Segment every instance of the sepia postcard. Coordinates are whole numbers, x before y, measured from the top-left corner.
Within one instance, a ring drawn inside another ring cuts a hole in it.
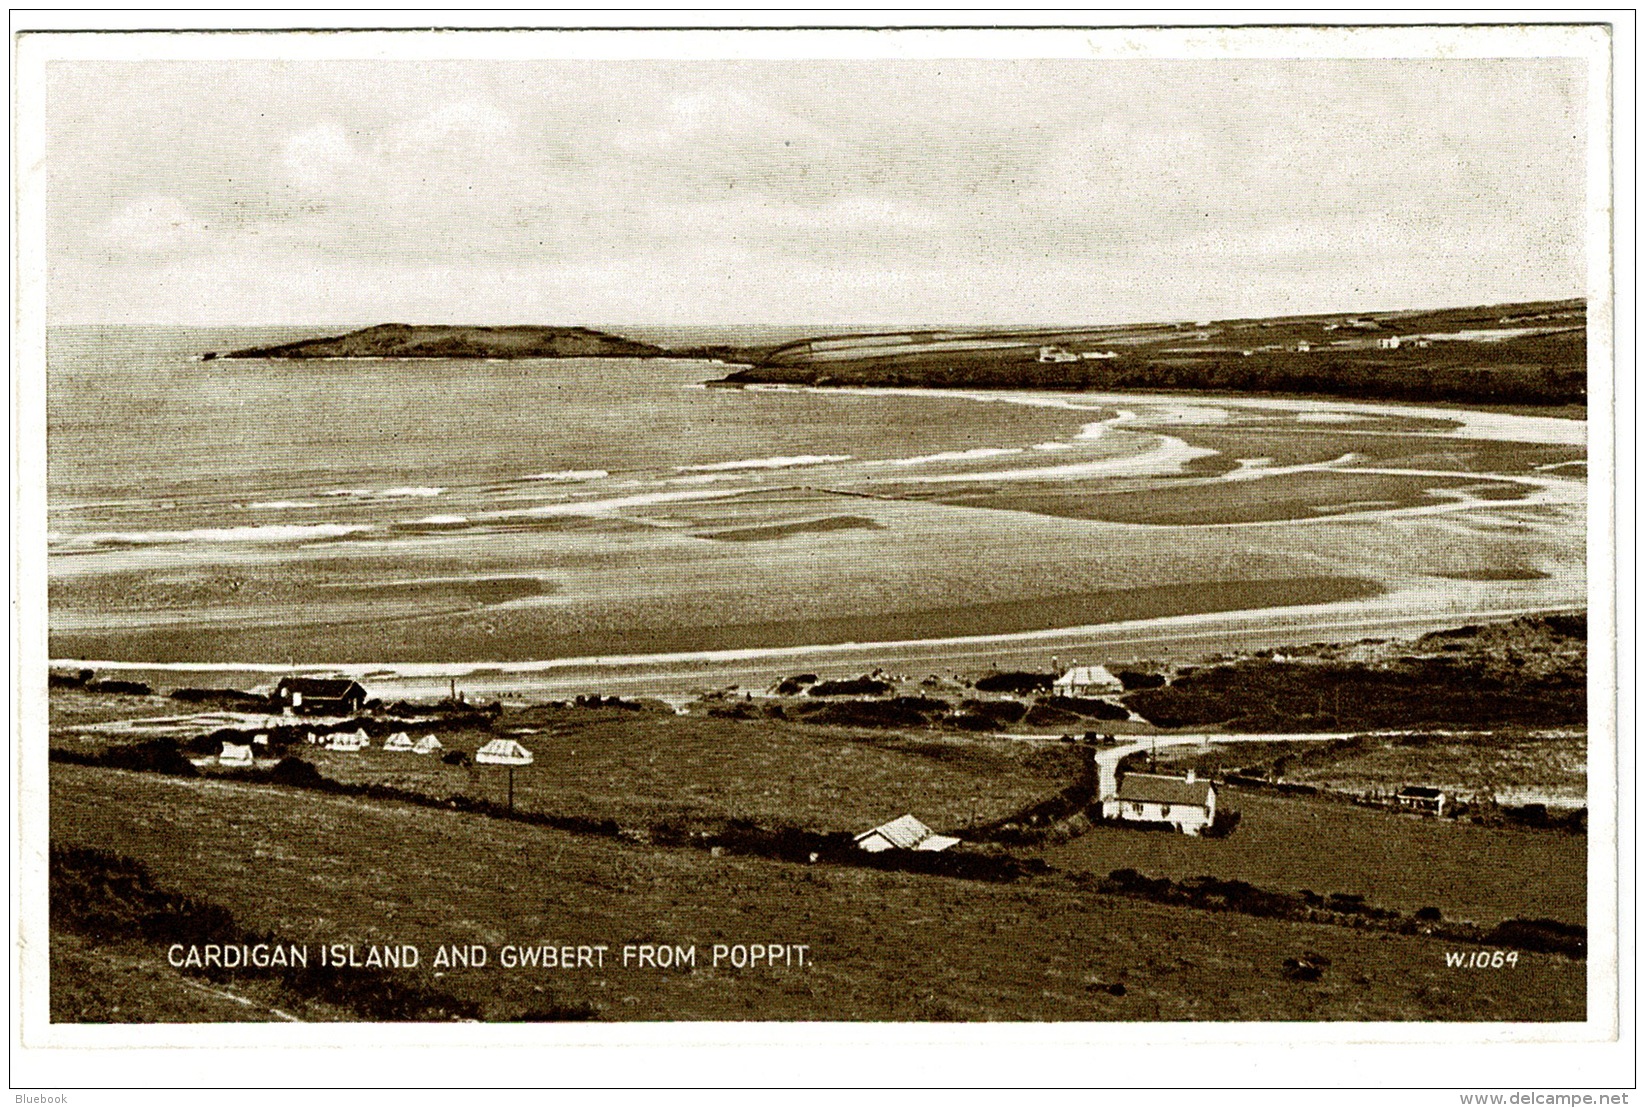
[[[1613,27],[1545,25],[962,29],[14,31],[13,639],[15,1047],[140,1085],[133,1047],[528,1048],[716,1043],[958,1050],[974,1081],[988,1048],[1105,1048],[1090,1085],[1262,1083],[1398,1083],[1374,1044],[1426,1044],[1504,1078],[1632,1033],[1632,719],[1617,716],[1616,356],[1633,341],[1613,288]],[[1208,1066],[1248,1049],[1309,1047],[1288,1075],[1185,1066],[1185,1044]],[[764,1083],[854,1083],[851,1074],[786,1071]],[[319,1080],[394,1084],[409,1068]]]

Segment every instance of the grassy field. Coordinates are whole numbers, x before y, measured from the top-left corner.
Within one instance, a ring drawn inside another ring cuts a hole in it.
[[[985,736],[886,732],[760,720],[742,721],[650,711],[544,707],[507,710],[494,731],[439,732],[444,747],[469,753],[500,734],[511,734],[535,754],[537,764],[515,771],[515,805],[523,810],[615,820],[627,827],[674,819],[747,819],[824,831],[860,831],[911,811],[933,827],[958,827],[976,819],[993,820],[1073,783],[1079,759],[1071,748],[1030,745]],[[387,784],[443,798],[459,794],[504,801],[508,771],[496,766],[449,767],[437,757],[385,751],[380,740],[362,752],[335,752],[303,745],[294,750],[338,782]],[[75,734],[71,728],[90,720],[80,701],[110,700],[54,689],[54,747],[89,752],[137,737]],[[407,725],[407,733],[418,737],[428,729]],[[177,712],[190,707],[165,701]],[[59,723],[57,704],[67,705]]]
[[[465,815],[270,788],[53,765],[51,805],[53,842],[102,848],[144,862],[160,886],[211,900],[231,911],[242,926],[271,930],[286,942],[414,943],[431,952],[438,943],[696,943],[700,960],[694,972],[607,968],[565,971],[487,969],[451,972],[434,984],[482,1004],[485,1019],[508,1020],[553,999],[592,1002],[602,1019],[1189,1020],[1567,1020],[1583,1018],[1586,966],[1554,956],[1523,955],[1511,978],[1445,968],[1445,946],[1433,940],[1173,909],[1078,892],[1060,881],[998,885],[866,870],[803,866],[584,838]],[[176,980],[151,983],[163,947],[128,954],[143,972],[126,974],[116,990],[107,964],[83,980],[72,957],[52,983],[57,995],[78,999],[80,1018],[148,1019],[150,1000],[176,1014]],[[739,971],[705,965],[711,943],[771,942],[808,943],[814,965]],[[1312,950],[1331,959],[1325,977],[1312,983],[1290,981],[1281,964]],[[121,1013],[91,1013],[88,1003],[118,1001]]]
[[[1241,823],[1228,839],[1210,840],[1105,827],[1043,852],[1046,859],[1059,867],[1105,874],[1117,868],[1133,868],[1147,875],[1180,879],[1206,874],[1281,890],[1362,895],[1371,904],[1408,911],[1435,905],[1448,917],[1488,924],[1512,917],[1546,917],[1577,924],[1586,923],[1587,837],[1548,831],[1495,829],[1302,798],[1279,798],[1236,789],[1221,790],[1218,805],[1242,811]]]
[[[1436,785],[1463,797],[1488,790],[1502,803],[1540,802],[1575,807],[1586,805],[1588,748],[1586,734],[1525,732],[1482,735],[1415,735],[1371,744],[1362,751],[1318,765],[1301,765],[1288,773],[1289,779],[1349,792],[1414,783]]]

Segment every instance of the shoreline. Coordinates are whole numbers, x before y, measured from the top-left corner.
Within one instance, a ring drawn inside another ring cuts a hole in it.
[[[1381,631],[1424,633],[1463,624],[1584,610],[1570,605],[1384,613],[1363,610],[1364,600],[1340,604],[1188,615],[1035,631],[882,642],[861,642],[662,653],[602,655],[516,661],[372,662],[330,664],[318,662],[164,662],[55,658],[48,663],[52,668],[188,674],[278,675],[293,672],[328,672],[388,685],[434,682],[442,690],[449,679],[491,678],[503,685],[577,683],[600,679],[651,683],[688,681],[698,686],[717,675],[755,672],[771,677],[809,659],[819,668],[847,671],[870,665],[954,662],[966,656],[998,660],[1070,649],[1136,646],[1251,640],[1279,645],[1297,645],[1301,636],[1326,634],[1308,641],[1353,641]]]

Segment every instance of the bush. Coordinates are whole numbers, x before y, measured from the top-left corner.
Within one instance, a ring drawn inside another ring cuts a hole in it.
[[[450,766],[467,767],[473,764],[472,757],[466,752],[452,749],[441,756],[442,763]]]
[[[813,686],[808,690],[807,695],[815,697],[868,695],[879,695],[890,691],[892,686],[887,682],[864,676],[859,678],[823,681]]]
[[[973,686],[980,691],[1012,693],[1022,695],[1050,689],[1056,678],[1056,674],[1019,671],[995,672],[978,679]]]
[[[1129,713],[1125,708],[1102,699],[1059,696],[1043,697],[1039,703],[1043,706],[1072,713],[1080,717],[1108,720],[1124,720],[1129,718]]]
[[[1418,909],[1414,914],[1414,918],[1419,921],[1426,922],[1440,922],[1443,918],[1443,913],[1437,906],[1425,906]]]
[[[832,702],[810,708],[803,718],[809,723],[869,727],[924,727],[930,724],[928,716],[922,711],[899,704],[896,700],[881,701],[865,700],[849,700]],[[897,698],[916,700],[920,698]]]
[[[88,681],[84,687],[89,691],[96,693],[141,696],[150,696],[154,690],[144,682],[114,679]]]
[[[198,770],[173,740],[164,738],[152,738],[138,742],[114,746],[98,752],[57,749],[50,751],[50,759],[55,761],[143,772],[154,772],[186,777],[198,776]]]
[[[779,695],[790,696],[799,695],[808,686],[814,684],[818,681],[818,675],[808,673],[790,676],[777,685],[776,691]]]
[[[317,767],[311,763],[299,757],[291,756],[281,759],[267,774],[267,780],[271,783],[302,788],[321,788],[326,780]]]
[[[1150,689],[1163,687],[1166,683],[1166,679],[1164,675],[1131,670],[1120,670],[1115,673],[1115,677],[1120,681],[1124,690],[1128,692],[1140,689]]]
[[[1209,838],[1225,838],[1233,832],[1240,822],[1241,814],[1238,810],[1219,808],[1210,826],[1202,831],[1202,836]]]
[[[1027,706],[1016,700],[990,700],[966,699],[961,706],[964,711],[973,715],[983,717],[992,722],[1002,724],[1014,724],[1020,722],[1028,712]]]
[[[1503,946],[1545,953],[1557,953],[1580,959],[1586,958],[1586,928],[1580,925],[1567,924],[1546,918],[1533,919],[1513,918],[1502,922],[1492,929],[1486,940],[1488,944]]]
[[[1082,722],[1082,717],[1071,712],[1050,706],[1041,701],[1029,709],[1024,718],[1024,722],[1031,726],[1072,726]]]

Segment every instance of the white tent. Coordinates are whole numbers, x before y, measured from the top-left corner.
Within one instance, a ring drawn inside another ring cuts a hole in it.
[[[253,765],[252,749],[250,745],[240,745],[225,742],[218,757],[218,764],[228,766],[249,766]]]
[[[354,738],[357,745],[355,749],[361,749],[369,747],[371,745],[369,737],[362,727],[354,733]]]
[[[353,734],[333,733],[325,745],[326,749],[337,751],[353,752],[362,749],[367,743],[360,733]]]
[[[442,745],[437,738],[432,735],[426,735],[416,740],[412,748],[415,753],[424,754],[437,752],[442,749]]]
[[[412,741],[404,731],[394,734],[387,739],[383,745],[384,751],[410,751],[414,749]]]
[[[514,765],[530,765],[534,760],[532,753],[515,740],[498,738],[481,746],[474,757],[477,763]]]
[[[269,736],[265,733],[259,733],[252,738],[252,745],[257,746],[268,746],[269,742]]]

